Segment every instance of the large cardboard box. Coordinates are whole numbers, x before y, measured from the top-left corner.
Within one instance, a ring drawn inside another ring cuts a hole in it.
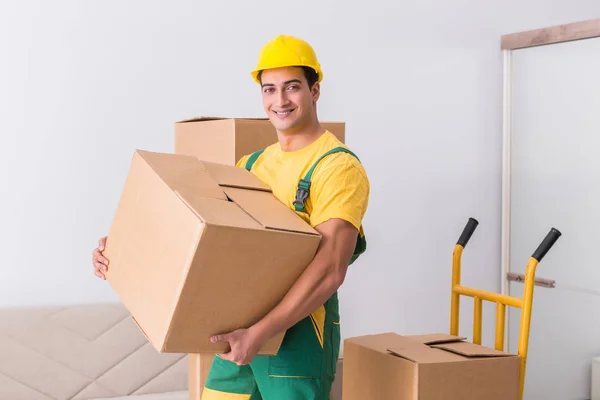
[[[274,197],[269,188],[246,169],[202,161],[194,156],[135,151],[122,194],[108,236],[105,253],[110,262],[107,279],[144,333],[158,351],[182,353],[220,353],[228,350],[228,343],[212,344],[209,339],[211,334],[224,333],[250,326],[273,308],[283,297],[313,258],[322,237],[290,209]],[[261,349],[260,354],[276,354],[283,338],[281,334],[273,338]]]
[[[203,160],[234,166],[241,157],[271,145],[278,141],[276,131],[268,119],[254,118],[198,117],[175,122],[175,153],[180,154],[193,155]],[[341,141],[345,142],[345,122],[321,122],[322,126],[330,131]]]
[[[393,333],[347,338],[344,345],[343,400],[439,400],[517,400],[519,393],[519,356],[467,342],[463,338],[442,334],[414,336],[403,336]]]

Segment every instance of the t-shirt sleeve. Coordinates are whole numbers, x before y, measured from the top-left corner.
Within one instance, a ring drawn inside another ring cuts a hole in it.
[[[325,222],[333,218],[343,219],[353,224],[357,229],[361,228],[363,218],[367,209],[370,193],[370,184],[366,172],[359,163],[349,159],[349,156],[343,156],[340,161],[328,165],[319,170],[315,170],[310,189],[310,197],[312,207],[310,221],[313,227]]]
[[[236,167],[244,168],[246,164],[247,160],[249,157],[249,155],[244,155],[244,156],[240,158],[240,160],[236,163]]]

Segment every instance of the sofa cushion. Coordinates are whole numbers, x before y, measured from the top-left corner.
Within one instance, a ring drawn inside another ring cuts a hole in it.
[[[175,391],[173,392],[158,393],[152,394],[134,395],[117,397],[107,398],[98,398],[92,400],[189,400],[189,395],[188,391]]]

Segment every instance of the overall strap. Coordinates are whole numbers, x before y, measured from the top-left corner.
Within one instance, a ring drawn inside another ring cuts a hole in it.
[[[245,169],[249,171],[251,170],[254,164],[258,158],[264,151],[264,149],[261,149],[251,154],[248,159],[245,166]]]
[[[320,161],[324,158],[330,155],[335,153],[344,152],[349,154],[353,156],[360,161],[356,155],[351,151],[344,147],[337,147],[328,151],[317,159],[313,164],[303,179],[300,180],[296,194],[296,197],[294,202],[295,210],[301,212],[305,212],[305,202],[309,196],[311,181],[314,171]]]

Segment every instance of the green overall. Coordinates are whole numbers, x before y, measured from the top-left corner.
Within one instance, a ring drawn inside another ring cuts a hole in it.
[[[216,356],[210,369],[202,398],[204,400],[329,400],[331,388],[335,375],[340,346],[340,334],[338,296],[336,291],[317,312],[307,317],[288,329],[278,354],[274,356],[256,356],[249,365],[240,366]],[[297,212],[305,212],[304,205],[309,195],[312,175],[319,161],[328,155],[339,152],[345,152],[357,157],[349,150],[342,147],[336,147],[321,156],[312,166],[304,178],[299,181],[294,206]],[[358,235],[357,241],[350,265],[366,250],[366,241],[363,235]],[[262,154],[263,149],[251,154],[244,168],[250,171],[257,158]]]

